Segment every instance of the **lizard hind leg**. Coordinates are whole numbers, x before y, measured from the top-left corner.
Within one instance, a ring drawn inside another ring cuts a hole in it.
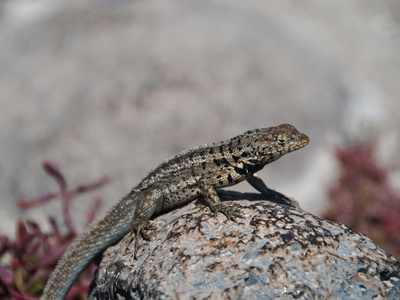
[[[140,238],[147,241],[151,240],[150,236],[152,232],[156,231],[158,229],[157,228],[151,220],[148,220],[148,221],[141,224],[136,228],[133,229],[133,235],[131,239],[129,240],[128,244],[130,244],[135,238],[134,251],[134,259],[137,259],[137,255],[140,244]]]
[[[134,216],[132,220],[131,226],[134,233],[135,242],[134,247],[134,258],[137,259],[137,255],[140,244],[141,237],[147,240],[149,236],[147,232],[149,230],[154,230],[155,226],[149,219],[157,212],[161,209],[162,205],[162,195],[161,190],[156,188],[152,188],[142,192],[137,201],[137,205]]]

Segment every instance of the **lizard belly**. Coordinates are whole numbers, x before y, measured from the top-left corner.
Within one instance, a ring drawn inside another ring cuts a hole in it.
[[[164,190],[163,197],[163,210],[172,208],[188,202],[196,198],[201,195],[200,189],[197,184],[188,185],[184,187],[180,187],[173,185],[169,186]]]

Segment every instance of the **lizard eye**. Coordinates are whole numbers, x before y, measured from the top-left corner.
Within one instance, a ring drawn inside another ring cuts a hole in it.
[[[285,135],[280,134],[279,136],[278,134],[277,141],[278,145],[282,146],[288,142],[289,140],[289,138]]]

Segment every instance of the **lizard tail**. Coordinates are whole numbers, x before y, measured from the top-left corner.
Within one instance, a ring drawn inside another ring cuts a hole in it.
[[[136,201],[132,201],[132,196],[127,195],[109,211],[106,218],[100,218],[93,222],[70,246],[60,259],[46,284],[41,300],[47,300],[64,299],[73,284],[77,278],[87,267],[94,258],[106,248],[116,243],[131,230],[132,219],[134,214]]]

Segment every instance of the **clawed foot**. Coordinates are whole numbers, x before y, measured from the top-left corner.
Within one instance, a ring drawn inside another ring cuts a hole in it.
[[[139,239],[143,239],[148,241],[152,238],[149,237],[157,230],[157,227],[155,226],[153,221],[149,220],[147,222],[142,225],[138,226],[134,231],[135,233],[132,238],[128,244],[132,243],[133,238],[135,238],[134,249],[134,259],[137,259],[137,255],[140,244],[140,243]]]
[[[285,196],[285,197],[281,199],[283,200],[288,204],[295,207],[300,208],[300,205],[298,201],[293,198],[290,198]]]
[[[220,203],[222,204],[220,204],[215,206],[210,209],[215,213],[219,212],[224,214],[227,218],[235,222],[236,222],[236,217],[239,218],[243,218],[242,214],[240,209],[235,208],[229,205]]]
[[[263,193],[263,194],[273,198],[284,202],[288,205],[294,207],[300,208],[299,202],[293,198],[287,196],[274,190],[270,189],[267,190],[267,191]]]
[[[150,236],[156,231],[157,231],[157,227],[152,220],[148,220],[140,232],[143,239],[147,240],[147,241],[151,240]]]
[[[276,199],[284,201],[287,204],[294,207],[300,208],[299,202],[293,198],[289,197],[286,196],[278,192],[274,191],[276,194],[274,195]]]

